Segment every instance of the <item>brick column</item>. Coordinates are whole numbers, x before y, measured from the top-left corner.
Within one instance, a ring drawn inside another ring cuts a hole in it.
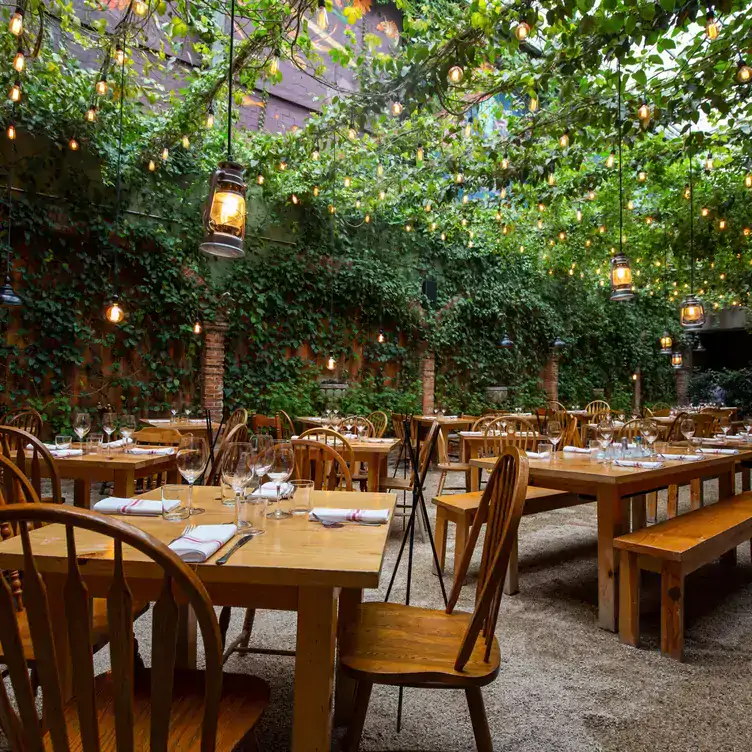
[[[558,357],[552,354],[546,364],[541,371],[539,377],[542,383],[543,388],[548,396],[549,400],[558,401],[558,382],[559,366]]]
[[[422,393],[422,410],[424,415],[430,415],[433,413],[435,401],[435,358],[434,354],[430,352],[426,352],[423,356],[421,377]]]
[[[205,324],[204,346],[202,356],[201,383],[201,395],[202,407],[209,410],[213,420],[220,421],[223,413],[223,388],[225,345],[225,336],[229,326],[224,316],[218,315],[216,320]]]

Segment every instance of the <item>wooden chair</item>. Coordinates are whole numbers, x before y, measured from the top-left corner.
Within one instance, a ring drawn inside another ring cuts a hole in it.
[[[663,402],[658,402],[653,404],[650,408],[654,415],[659,411],[665,410],[670,411],[670,404]]]
[[[279,413],[282,431],[282,438],[289,441],[296,432],[294,423],[289,414],[280,409]]]
[[[400,441],[399,451],[396,462],[393,475],[395,475],[399,466],[407,458],[406,443],[407,438],[405,434],[404,421],[409,417],[403,414],[402,414],[392,413],[392,425],[396,438]]]
[[[384,436],[389,421],[386,413],[382,411],[375,411],[367,416],[368,421],[373,425],[376,437],[380,438]]]
[[[567,420],[564,425],[564,429],[561,441],[559,445],[560,447],[569,446],[581,447],[583,442],[579,426],[579,422],[577,417],[569,414]]]
[[[295,478],[302,480],[313,480],[315,490],[338,490],[353,491],[352,476],[345,460],[334,448],[321,442],[302,439],[293,439],[291,443],[295,454]]]
[[[220,633],[210,597],[195,572],[162,542],[129,524],[91,511],[58,505],[24,504],[0,509],[0,522],[19,527],[23,547],[25,600],[30,622],[35,625],[32,637],[43,700],[44,728],[39,722],[26,660],[19,646],[20,634],[12,594],[5,580],[0,587],[0,640],[7,649],[7,663],[18,708],[14,712],[4,688],[0,688],[4,727],[13,749],[73,749],[132,750],[136,748],[194,750],[204,752],[230,750],[252,735],[253,728],[268,704],[269,687],[255,676],[222,674]],[[95,675],[92,659],[89,601],[77,554],[74,530],[88,530],[112,540],[113,569],[107,607],[110,624],[111,671]],[[153,610],[152,668],[135,671],[130,592],[124,572],[123,547],[133,547],[164,571],[164,586]],[[43,578],[38,571],[33,549],[44,542],[33,537],[28,528],[38,523],[58,523],[66,526],[68,563],[64,614],[55,614],[54,630]],[[201,671],[175,670],[178,610],[173,590],[178,591],[195,615],[204,645],[206,667]],[[70,650],[74,699],[66,701],[57,663],[65,660],[60,650]]]
[[[483,456],[490,457],[500,456],[506,446],[514,446],[523,450],[533,450],[537,445],[539,435],[534,426],[527,419],[513,416],[502,416],[495,419],[485,426],[483,440]]]
[[[441,495],[445,489],[447,474],[457,472],[465,474],[466,481],[463,489],[467,491],[467,477],[472,468],[468,462],[460,462],[452,461],[449,452],[448,439],[444,432],[439,430],[437,440],[437,456],[438,460],[437,467],[441,474],[439,480],[437,494]],[[447,490],[463,490],[457,488]]]
[[[471,426],[470,430],[475,432],[484,430],[488,424],[496,420],[501,416],[493,414],[488,414],[475,419]]]
[[[228,418],[224,428],[223,435],[226,436],[238,425],[247,425],[248,419],[248,411],[244,408],[237,408]]]
[[[247,442],[249,438],[248,426],[244,423],[237,423],[227,432],[215,454],[214,461],[208,474],[205,480],[206,485],[219,486],[221,479],[221,468],[228,449],[232,443]]]
[[[357,681],[354,714],[343,746],[349,752],[358,751],[373,684],[414,687],[429,689],[464,689],[468,703],[477,747],[480,752],[491,752],[492,743],[480,688],[495,680],[500,668],[500,651],[495,632],[502,593],[502,588],[524,504],[528,475],[528,459],[515,447],[506,447],[490,478],[472,532],[446,611],[437,611],[392,603],[372,602],[362,604],[352,625],[343,630],[340,645],[340,664],[344,672]],[[484,523],[486,528],[475,609],[473,615],[454,611],[461,592],[461,585],[470,562],[470,556]]]
[[[272,434],[275,439],[280,440],[283,438],[282,433],[282,425],[279,412],[272,416],[266,416],[258,414],[253,414],[251,418],[251,430],[253,434],[262,433]]]
[[[567,412],[567,408],[560,402],[555,400],[549,400],[547,403],[547,409],[554,412]]]
[[[44,502],[63,503],[60,477],[54,460],[50,452],[44,444],[34,435],[14,426],[2,425],[0,429],[0,451],[8,459],[12,461],[28,475],[31,484],[40,500]],[[43,496],[41,487],[43,477],[47,478],[51,486],[51,496]],[[31,456],[27,457],[26,452],[29,445]]]
[[[588,424],[597,426],[599,423],[605,420],[611,422],[613,418],[611,410],[610,409],[588,414]]]
[[[333,429],[323,428],[312,428],[302,433],[297,439],[301,440],[314,441],[325,444],[331,448],[343,458],[351,472],[354,462],[354,453],[350,441],[341,434]]]
[[[585,410],[589,415],[594,415],[606,411],[610,414],[611,410],[610,405],[606,401],[602,400],[594,400],[586,405]]]
[[[637,436],[640,435],[641,429],[642,419],[638,418],[630,420],[623,424],[620,428],[616,430],[615,435],[616,441],[621,441],[622,438],[626,437],[630,443],[634,441]]]
[[[21,429],[39,438],[41,433],[43,421],[42,415],[35,409],[29,407],[6,414],[4,421],[4,425]]]
[[[181,432],[176,429],[149,426],[139,430],[133,433],[131,438],[137,446],[178,446],[182,437]]]

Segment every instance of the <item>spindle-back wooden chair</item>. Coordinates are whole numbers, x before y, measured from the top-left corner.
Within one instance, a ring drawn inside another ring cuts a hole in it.
[[[374,411],[367,416],[367,418],[374,428],[376,437],[380,438],[384,436],[388,423],[388,415],[383,411]]]
[[[0,425],[0,452],[7,458],[15,463],[28,477],[39,499],[44,502],[62,503],[61,481],[57,467],[49,449],[35,435],[14,426]],[[51,496],[42,495],[42,478],[48,479],[51,487]]]
[[[345,459],[331,446],[322,442],[305,439],[293,439],[291,443],[294,451],[295,459],[295,478],[302,480],[313,480],[315,490],[338,490],[353,491],[352,475]]]
[[[259,414],[253,414],[251,418],[251,432],[255,434],[262,433],[267,433],[273,436],[274,439],[280,440],[283,438],[282,431],[282,425],[279,413],[275,413],[272,417]]]
[[[43,422],[42,414],[32,408],[27,407],[22,409],[6,414],[3,423],[8,426],[13,426],[33,435],[39,437],[41,433]]]

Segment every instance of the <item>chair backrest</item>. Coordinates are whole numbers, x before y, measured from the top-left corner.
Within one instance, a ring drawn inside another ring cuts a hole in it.
[[[669,417],[671,413],[671,408],[659,409],[655,409],[655,406],[652,410],[652,416],[657,417]]]
[[[619,441],[625,437],[631,442],[640,434],[642,419],[640,418],[635,418],[628,421],[616,431],[616,435],[615,438]]]
[[[550,411],[558,412],[562,411],[567,412],[566,407],[560,402],[556,400],[549,400],[547,403],[547,409]]]
[[[325,444],[329,446],[342,456],[350,468],[354,460],[354,453],[350,441],[337,431],[329,428],[312,428],[303,432],[298,438],[302,440],[313,441]]]
[[[222,463],[229,447],[232,443],[247,442],[249,438],[248,426],[244,423],[237,423],[225,435],[220,445],[215,454],[213,463],[205,481],[207,485],[217,486],[220,484]]]
[[[95,702],[91,623],[89,617],[90,601],[79,563],[74,530],[87,530],[111,539],[113,564],[107,604],[113,685],[117,688],[114,698],[116,749],[134,750],[134,650],[132,600],[124,573],[123,551],[126,546],[134,548],[164,571],[163,589],[153,608],[150,730],[149,749],[167,750],[172,705],[178,618],[178,607],[172,590],[178,591],[195,613],[203,641],[206,661],[204,672],[204,700],[201,739],[201,752],[211,752],[215,749],[222,678],[221,636],[210,597],[196,574],[159,540],[127,523],[91,511],[63,505],[23,504],[0,508],[0,522],[16,526],[22,539],[25,603],[36,660],[35,666],[43,698],[43,716],[55,750],[68,750],[62,691],[56,652],[62,629],[66,633],[73,671],[71,675],[83,750],[99,750],[98,716]],[[23,654],[9,586],[4,579],[0,583],[0,636],[18,710],[13,711],[4,686],[0,686],[0,713],[12,749],[43,749],[42,735],[27,663]],[[65,588],[65,624],[51,622],[44,583],[33,551],[49,544],[29,532],[30,523],[59,523],[66,528],[66,546],[60,545],[60,555],[68,558]]]
[[[505,446],[515,446],[523,450],[533,450],[537,444],[538,434],[534,425],[524,418],[507,415],[498,417],[485,426],[483,452],[486,457],[500,456]]]
[[[687,412],[679,412],[676,416],[671,424],[666,437],[667,441],[671,442],[674,441],[679,441],[683,440],[683,436],[681,432],[681,421],[690,416]]]
[[[395,435],[397,439],[403,442],[405,441],[404,421],[406,420],[407,416],[403,414],[393,413],[392,416],[392,424]]]
[[[282,438],[289,441],[294,434],[295,436],[295,424],[289,414],[280,409],[279,413],[281,424],[282,434]]]
[[[670,411],[670,404],[663,402],[658,402],[654,404],[650,407],[654,415],[657,411],[661,411],[665,410]]]
[[[266,416],[258,414],[253,414],[251,418],[251,429],[253,433],[268,433],[273,435],[275,439],[282,440],[282,426],[279,412],[272,416]]]
[[[165,427],[153,427],[149,426],[141,429],[132,434],[132,438],[137,445],[151,445],[178,446],[183,435],[179,430]]]
[[[366,417],[372,425],[375,431],[375,437],[382,438],[388,425],[388,415],[383,411],[374,411]]]
[[[44,444],[34,435],[14,426],[2,425],[0,429],[0,453],[13,462],[26,473],[38,497],[42,497],[41,486],[43,476],[49,479],[52,492],[52,501],[56,503],[62,503],[61,482],[58,470],[50,452]]]
[[[699,413],[691,416],[695,423],[695,437],[708,438],[713,437],[715,433],[721,431],[718,422],[718,417],[727,417],[727,413],[720,416],[715,413]]]
[[[343,432],[345,429],[345,425],[351,426],[354,433],[358,433],[358,429],[364,429],[365,437],[372,438],[376,436],[376,431],[374,426],[368,418],[361,416],[353,415],[345,418],[340,421],[340,428]]]
[[[605,411],[611,411],[610,405],[606,401],[602,400],[594,400],[587,404],[585,409],[587,413],[591,415]]]
[[[500,417],[499,415],[489,414],[480,417],[474,420],[470,430],[475,431],[483,431],[488,424],[495,421],[496,419]]]
[[[608,421],[612,421],[612,414],[610,409],[608,409],[588,414],[588,423],[591,424],[596,425],[604,420]]]
[[[36,410],[28,407],[23,409],[12,412],[6,415],[4,421],[4,425],[16,427],[38,437],[41,433],[43,421],[42,415]]]
[[[503,451],[490,477],[480,502],[447,607],[447,613],[452,613],[460,596],[463,584],[482,526],[486,523],[486,531],[482,553],[475,610],[461,642],[454,669],[461,672],[471,656],[478,638],[481,634],[485,642],[484,660],[488,661],[493,643],[496,624],[502,596],[502,589],[524,505],[529,473],[528,460],[519,448],[508,446]]]
[[[579,422],[577,417],[567,414],[567,418],[566,422],[562,424],[564,428],[560,447],[567,446],[571,446],[580,447],[582,443],[581,436],[579,429]]]
[[[352,492],[352,476],[345,460],[332,446],[321,442],[304,439],[292,439],[292,444],[295,457],[295,478],[302,480],[313,480],[315,490],[335,490],[344,485],[344,490]]]
[[[225,436],[237,425],[246,425],[248,421],[248,411],[244,408],[237,408],[229,417],[225,425]]]

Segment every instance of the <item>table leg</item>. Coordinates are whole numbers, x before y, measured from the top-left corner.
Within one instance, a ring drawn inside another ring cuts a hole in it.
[[[368,464],[367,481],[367,488],[369,492],[377,493],[379,489],[380,469],[381,464],[379,455],[375,453],[368,456],[367,460]]]
[[[718,481],[719,489],[718,497],[719,501],[725,499],[729,498],[734,495],[735,487],[735,464],[733,461],[726,471],[719,475]]]
[[[348,725],[353,711],[353,704],[356,682],[344,673],[338,666],[336,679],[335,696],[334,725],[339,726]],[[362,601],[362,589],[344,589],[340,592],[338,615],[338,634],[341,636],[345,628],[355,620],[358,607]]]
[[[195,669],[197,664],[197,623],[195,613],[191,607],[187,605],[179,605],[178,610],[177,639],[176,654],[176,667],[184,669]]]
[[[294,697],[292,743],[292,752],[330,752],[331,746],[332,698],[333,692],[336,625],[336,596],[333,588],[319,587],[307,587],[299,589],[297,638],[294,684]]]
[[[616,575],[618,569],[616,554],[613,544],[614,538],[621,534],[623,523],[623,511],[619,492],[617,488],[609,486],[600,486],[597,491],[598,558],[598,623],[601,628],[612,632],[616,632],[618,604],[617,596]]]
[[[74,505],[80,508],[91,509],[91,483],[90,479],[84,478],[76,478],[74,481]]]
[[[135,473],[131,470],[116,470],[114,473],[114,496],[121,498],[131,498],[135,493]]]
[[[646,525],[646,494],[640,494],[631,498],[631,530],[634,531],[644,528]]]

